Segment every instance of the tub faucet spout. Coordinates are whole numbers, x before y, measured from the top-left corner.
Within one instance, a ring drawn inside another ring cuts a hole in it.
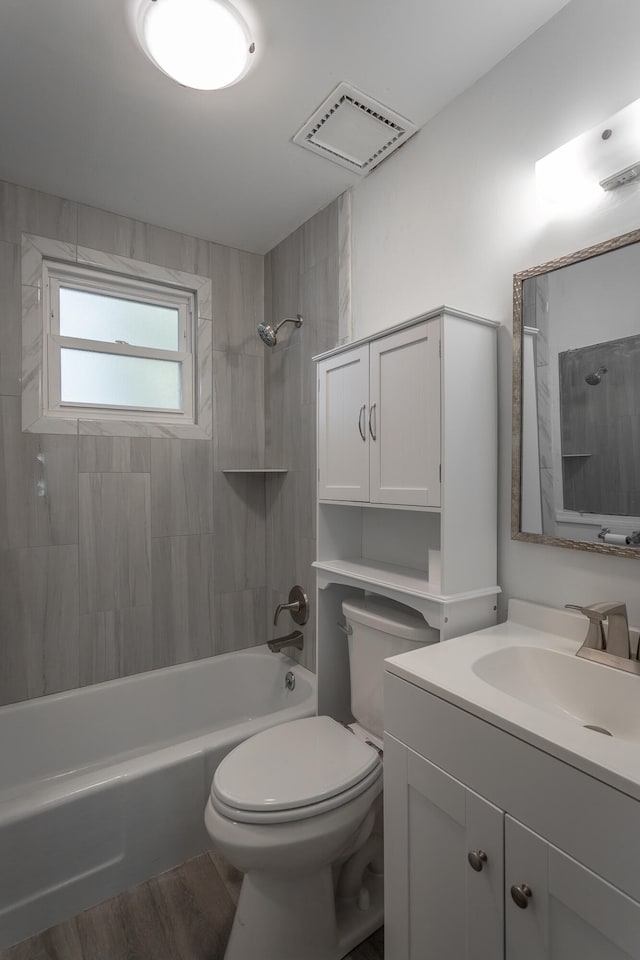
[[[268,646],[271,651],[276,653],[287,647],[294,647],[297,649],[302,650],[304,637],[302,632],[298,630],[296,630],[283,637],[274,639],[268,642]]]

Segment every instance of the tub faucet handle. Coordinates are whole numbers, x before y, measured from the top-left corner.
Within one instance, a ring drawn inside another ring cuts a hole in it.
[[[274,620],[274,626],[278,623],[279,615],[285,610],[289,612],[294,622],[299,625],[303,625],[308,621],[309,613],[309,603],[307,595],[301,586],[296,585],[291,588],[288,599],[288,603],[278,604],[275,611]]]

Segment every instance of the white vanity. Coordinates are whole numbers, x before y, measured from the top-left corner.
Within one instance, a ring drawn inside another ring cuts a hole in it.
[[[385,954],[393,960],[625,960],[640,958],[640,677],[574,657],[586,635],[587,619],[573,613],[512,600],[508,622],[387,660],[385,687]]]

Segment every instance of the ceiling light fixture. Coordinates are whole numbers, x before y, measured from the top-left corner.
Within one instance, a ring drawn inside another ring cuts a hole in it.
[[[201,90],[219,89],[234,84],[246,74],[255,48],[246,25],[239,12],[225,0],[143,0],[137,7],[135,21],[138,38],[145,53],[159,69],[182,85]]]

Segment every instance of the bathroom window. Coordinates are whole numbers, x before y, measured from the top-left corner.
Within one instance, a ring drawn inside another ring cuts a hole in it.
[[[193,334],[194,295],[191,291],[172,288],[80,267],[45,263],[43,273],[45,297],[46,339],[46,392],[49,415],[67,416],[72,409],[84,418],[120,418],[133,411],[137,418],[167,421],[178,419],[193,422]]]
[[[34,279],[33,288],[23,285],[24,378],[23,391],[23,429],[29,431],[118,435],[207,438],[211,435],[211,359],[210,280],[124,258],[79,248],[74,259],[59,259],[64,244],[26,235],[23,239],[23,280]]]

